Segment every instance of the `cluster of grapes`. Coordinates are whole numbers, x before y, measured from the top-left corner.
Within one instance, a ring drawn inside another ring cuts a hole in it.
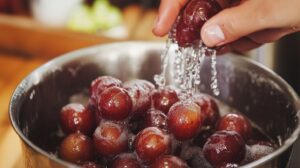
[[[268,148],[268,152],[274,151],[274,144],[267,141],[260,141],[246,145],[247,140],[252,138],[252,127],[248,120],[242,115],[234,113],[230,113],[221,117],[217,103],[210,96],[203,94],[194,95],[190,100],[180,100],[176,89],[169,87],[161,88],[157,88],[151,83],[147,81],[138,79],[123,83],[118,79],[108,76],[100,76],[91,83],[89,102],[87,106],[76,103],[72,103],[65,106],[61,109],[60,116],[60,125],[66,136],[61,143],[58,153],[62,159],[90,168],[104,167],[123,168],[127,167],[134,168],[150,167],[151,168],[168,168],[166,167],[178,168],[197,167],[206,165],[206,167],[236,167],[240,164],[245,164],[266,155],[266,150],[250,150],[258,147]]]

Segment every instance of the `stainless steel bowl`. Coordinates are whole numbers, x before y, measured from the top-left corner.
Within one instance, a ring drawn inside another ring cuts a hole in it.
[[[20,83],[13,95],[10,104],[10,117],[13,127],[20,137],[22,141],[23,151],[24,155],[23,160],[25,167],[74,167],[75,165],[66,162],[47,152],[47,149],[56,144],[55,140],[49,138],[49,134],[58,130],[58,117],[59,109],[69,101],[69,97],[75,93],[79,92],[88,87],[91,81],[99,75],[111,75],[123,80],[127,80],[133,78],[140,78],[152,81],[153,75],[160,72],[160,53],[164,49],[164,45],[160,43],[136,42],[125,42],[98,46],[80,50],[65,55],[55,59],[45,64],[33,72]],[[292,147],[299,134],[299,99],[290,86],[277,75],[263,66],[244,58],[228,55],[217,58],[218,81],[221,93],[217,98],[242,112],[264,130],[273,140],[282,144],[279,149],[269,155],[247,165],[244,167],[285,167],[289,159]],[[206,59],[201,74],[203,83],[200,88],[205,93],[212,94],[210,87],[210,59]]]

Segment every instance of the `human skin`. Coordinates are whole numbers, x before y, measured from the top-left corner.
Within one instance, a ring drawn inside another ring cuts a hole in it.
[[[206,22],[201,29],[201,37],[204,43],[209,47],[224,46],[223,53],[232,50],[239,52],[243,52],[258,47],[263,44],[275,41],[288,34],[300,31],[300,13],[299,9],[300,5],[300,0],[242,0],[238,3],[234,3],[233,6],[231,2],[237,0],[217,0],[224,9]],[[163,36],[168,33],[176,19],[180,11],[189,0],[162,0],[159,9],[158,16],[154,25],[153,33],[158,36]]]

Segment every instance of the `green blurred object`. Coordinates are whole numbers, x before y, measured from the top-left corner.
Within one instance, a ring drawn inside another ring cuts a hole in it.
[[[92,8],[93,13],[96,24],[100,29],[108,29],[112,27],[116,26],[122,23],[122,14],[120,10],[116,7],[112,6],[108,1],[109,0],[96,0],[93,5]]]
[[[122,23],[122,14],[120,10],[116,7],[111,5],[108,0],[96,0],[91,7],[87,6],[88,5],[83,5],[73,13],[68,22],[67,27],[68,28],[72,30],[77,31],[89,33],[94,33],[98,30],[107,30]]]
[[[97,31],[97,27],[94,21],[92,12],[89,6],[84,5],[82,6],[74,12],[74,13],[70,18],[67,24],[67,28],[71,29],[71,30],[83,32],[90,33],[94,33]]]

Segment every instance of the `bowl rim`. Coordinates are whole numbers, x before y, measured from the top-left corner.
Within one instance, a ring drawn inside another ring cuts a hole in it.
[[[147,48],[151,48],[160,50],[164,48],[165,43],[161,42],[134,41],[128,41],[126,42],[116,42],[104,44],[96,45],[84,48],[63,54],[57,57],[50,60],[38,67],[30,73],[17,85],[15,90],[14,90],[9,103],[9,116],[11,124],[16,132],[20,138],[24,143],[35,151],[47,158],[64,166],[69,167],[79,167],[78,165],[65,161],[61,159],[54,155],[47,152],[36,145],[27,138],[19,127],[17,123],[14,118],[13,114],[15,110],[15,102],[22,96],[18,93],[26,92],[22,86],[30,81],[34,75],[43,73],[48,71],[48,67],[59,66],[64,64],[74,59],[78,58],[87,53],[97,53],[98,50],[106,49],[111,47],[129,45],[147,45]],[[298,138],[300,131],[300,101],[298,96],[289,84],[281,77],[273,71],[267,67],[262,64],[250,59],[243,57],[239,57],[234,59],[240,59],[249,63],[269,73],[284,85],[289,92],[292,97],[295,101],[297,112],[296,116],[294,116],[298,118],[298,125],[296,125],[296,128],[292,133],[289,138],[285,140],[283,144],[272,153],[257,160],[240,167],[245,168],[256,167],[261,165],[278,156],[292,146]],[[29,89],[29,87],[25,89]]]

